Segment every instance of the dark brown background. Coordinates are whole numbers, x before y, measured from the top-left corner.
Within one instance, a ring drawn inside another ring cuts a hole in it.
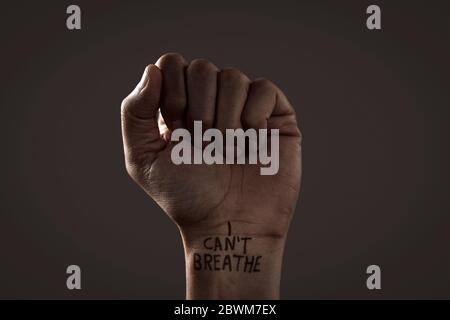
[[[282,298],[450,298],[449,208],[449,86],[450,56],[448,6],[442,1],[368,1],[311,1],[228,1],[76,1],[82,8],[82,31],[70,32],[65,27],[67,1],[10,2],[1,6],[0,31],[1,35],[0,218],[0,298],[184,298],[184,259],[179,235],[169,219],[128,177],[124,169],[119,118],[119,103],[137,83],[145,66],[167,51],[178,51],[189,59],[204,57],[222,67],[236,66],[252,77],[264,76],[271,79],[283,89],[297,110],[304,137],[304,171],[302,192],[288,238],[282,283]],[[382,31],[371,32],[365,28],[366,6],[374,3],[382,7]],[[65,269],[71,263],[82,267],[82,291],[67,291]],[[365,269],[372,263],[382,267],[382,291],[367,291]]]

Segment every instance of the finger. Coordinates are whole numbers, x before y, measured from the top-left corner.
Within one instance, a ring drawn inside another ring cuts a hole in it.
[[[280,135],[287,136],[299,137],[301,141],[301,133],[298,126],[297,122],[297,118],[295,110],[288,100],[284,93],[279,89],[277,87],[277,97],[275,106],[273,111],[268,121],[268,129],[276,128],[280,129]]]
[[[217,86],[217,76],[218,70],[216,66],[207,60],[201,59],[196,59],[189,65],[186,72],[188,93],[188,95],[187,128],[193,130],[193,121],[202,121],[202,125],[205,130],[212,127],[214,123]]]
[[[241,120],[245,128],[266,129],[280,129],[280,135],[295,135],[299,134],[296,121],[295,111],[279,88],[274,85],[271,81],[264,79],[259,79],[251,83],[246,103],[242,115]]]
[[[219,75],[217,98],[216,115],[216,123],[215,127],[224,132],[227,129],[231,129],[242,128],[241,119],[241,115],[246,101],[248,89],[251,81],[243,73],[236,69],[232,68],[222,69]]]
[[[186,60],[180,55],[176,53],[167,53],[159,58],[156,64],[162,72],[162,76],[163,80],[162,85],[162,89],[160,105],[162,115],[167,126],[172,131],[175,129],[185,127],[186,111],[187,98],[186,98],[185,75],[185,70],[187,66]]]
[[[145,70],[140,82],[130,95],[123,100],[121,108],[122,129],[125,155],[127,167],[131,175],[137,166],[138,167],[147,161],[153,161],[156,152],[160,151],[164,147],[165,143],[160,137],[157,121],[157,113],[160,96],[161,84],[161,72],[155,65],[149,65]]]
[[[267,122],[271,115],[275,107],[276,99],[277,95],[275,87],[267,80],[256,80],[250,84],[249,94],[241,117],[242,122],[245,128],[263,129],[267,128]]]

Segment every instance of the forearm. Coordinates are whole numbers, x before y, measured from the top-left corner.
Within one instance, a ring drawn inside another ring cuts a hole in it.
[[[182,232],[185,251],[186,265],[187,299],[279,299],[279,292],[282,261],[285,239],[277,237],[257,235],[251,228],[231,222],[211,229],[211,232]]]

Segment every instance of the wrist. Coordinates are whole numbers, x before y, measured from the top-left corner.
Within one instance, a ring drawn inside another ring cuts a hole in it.
[[[187,299],[279,299],[279,289],[285,237],[277,237],[259,232],[254,224],[232,221],[228,221],[213,227],[205,228],[200,226],[181,229],[185,253],[187,290]]]

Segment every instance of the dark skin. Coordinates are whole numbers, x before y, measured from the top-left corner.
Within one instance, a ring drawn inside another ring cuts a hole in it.
[[[301,137],[294,110],[281,90],[268,80],[260,79],[253,81],[237,69],[229,68],[220,70],[209,61],[198,59],[188,63],[181,55],[170,53],[162,56],[155,65],[149,65],[136,89],[123,101],[121,111],[126,167],[129,174],[159,205],[177,225],[182,235],[186,254],[187,298],[225,298],[229,299],[248,298],[279,298],[279,282],[284,244],[300,188],[301,168]],[[279,171],[274,175],[260,175],[260,165],[249,164],[221,165],[202,165],[173,164],[170,156],[174,143],[170,141],[171,132],[179,127],[192,131],[194,119],[202,121],[203,129],[216,128],[220,130],[241,128],[268,129],[279,129]],[[251,274],[195,271],[192,265],[193,255],[206,249],[201,246],[206,236],[225,236],[229,231],[229,221],[234,235],[253,237],[248,247],[249,254],[262,255],[260,272]]]

